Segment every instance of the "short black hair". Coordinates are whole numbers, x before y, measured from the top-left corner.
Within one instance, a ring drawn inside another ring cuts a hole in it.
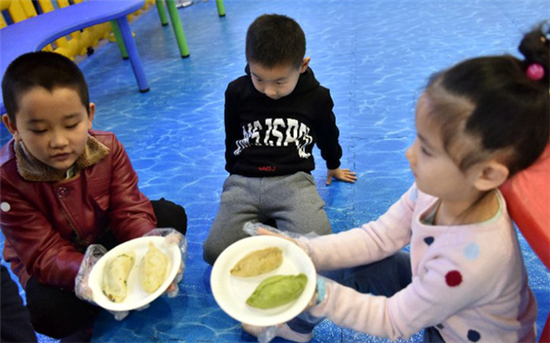
[[[291,65],[299,68],[305,55],[306,47],[306,41],[304,32],[298,23],[293,19],[283,15],[273,14],[265,14],[255,19],[248,29],[246,39],[246,58],[248,62],[258,63],[267,68],[271,68],[282,65]]]
[[[81,102],[90,114],[89,101],[89,94],[88,87],[83,74],[76,64],[68,58],[57,53],[51,52],[40,51],[23,54],[10,63],[6,71],[2,80],[2,93],[4,105],[9,118],[12,122],[16,122],[15,116],[19,109],[19,100],[25,93],[36,87],[41,87],[51,92],[56,88],[63,87],[74,89],[78,94]]]
[[[509,55],[480,57],[467,60],[433,76],[428,84],[426,92],[434,105],[430,114],[441,126],[441,134],[446,151],[462,145],[460,139],[462,132],[478,140],[481,146],[477,149],[469,149],[455,161],[461,170],[465,171],[474,164],[485,159],[488,155],[499,152],[504,156],[504,161],[512,175],[528,167],[535,162],[549,143],[550,127],[550,101],[548,85],[548,72],[550,62],[548,58],[549,44],[548,39],[542,39],[540,25],[522,39],[520,50],[525,57],[525,61]],[[541,65],[545,72],[542,78],[534,79],[528,75],[527,69],[535,63]]]

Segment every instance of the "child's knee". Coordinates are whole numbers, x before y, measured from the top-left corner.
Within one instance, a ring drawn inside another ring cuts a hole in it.
[[[217,245],[212,243],[211,240],[207,239],[203,244],[203,257],[204,261],[211,265],[213,265],[223,249],[220,249]]]
[[[332,233],[331,225],[329,220],[324,212],[315,216],[311,216],[308,218],[301,218],[302,224],[295,225],[296,229],[299,230],[297,233],[304,234],[313,233],[319,235],[327,235]]]
[[[187,228],[187,216],[184,208],[181,206],[171,201],[162,198],[157,201],[151,201],[152,206],[154,211],[157,218],[157,227],[162,228],[173,228],[184,235],[186,234]]]

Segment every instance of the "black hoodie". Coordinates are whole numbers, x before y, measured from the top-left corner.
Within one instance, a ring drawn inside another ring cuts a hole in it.
[[[317,144],[329,170],[339,168],[342,150],[338,142],[339,133],[332,110],[333,104],[329,91],[319,84],[310,68],[300,75],[297,85],[291,94],[277,100],[272,99],[256,90],[252,82],[248,66],[245,70],[247,74],[233,81],[229,84],[225,93],[226,170],[232,174],[256,177],[288,175],[300,171],[309,172],[315,168],[312,152],[313,144]]]

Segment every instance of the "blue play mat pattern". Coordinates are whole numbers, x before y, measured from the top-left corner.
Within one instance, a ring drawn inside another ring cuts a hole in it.
[[[123,61],[115,43],[104,46],[79,64],[89,82],[91,99],[98,106],[93,128],[115,132],[125,146],[140,177],[139,187],[151,199],[166,198],[185,206],[189,217],[189,258],[179,295],[175,299],[160,298],[143,311],[135,311],[119,323],[107,311],[101,314],[94,329],[93,342],[255,342],[254,338],[241,332],[240,324],[222,312],[211,295],[209,282],[211,269],[202,259],[202,243],[216,214],[223,183],[227,175],[225,171],[223,115],[225,88],[230,81],[243,74],[245,34],[249,24],[259,15],[266,13],[286,14],[296,19],[304,29],[307,39],[307,56],[312,57],[311,66],[320,82],[331,90],[344,154],[341,165],[357,172],[359,179],[355,185],[338,182],[326,187],[324,162],[316,151],[317,168],[313,173],[335,232],[344,231],[377,218],[414,182],[403,153],[415,138],[414,121],[415,102],[429,75],[463,59],[475,56],[508,53],[517,55],[517,46],[524,32],[550,13],[550,3],[546,0],[362,0],[249,0],[225,0],[227,17],[218,18],[215,1],[195,1],[193,5],[179,10],[191,54],[186,60],[180,57],[173,31],[170,27],[162,27],[154,6],[131,24],[151,90],[144,94],[139,94],[129,61]],[[538,325],[542,328],[550,308],[550,275],[522,237],[522,244],[531,284],[539,305]],[[334,325],[327,320],[316,328],[314,342],[389,342]],[[2,126],[2,145],[10,138],[6,129]],[[421,342],[421,335],[417,334],[403,342]],[[50,342],[50,338],[39,336],[41,342]]]

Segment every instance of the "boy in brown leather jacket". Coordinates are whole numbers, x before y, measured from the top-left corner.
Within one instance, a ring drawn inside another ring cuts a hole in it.
[[[11,267],[25,289],[31,321],[36,331],[54,338],[62,338],[81,332],[93,322],[99,308],[77,298],[74,291],[76,277],[87,247],[92,244],[102,244],[108,249],[120,243],[142,236],[157,227],[172,227],[185,235],[187,221],[184,208],[163,199],[152,202],[138,189],[138,178],[122,145],[113,133],[91,130],[96,105],[89,102],[88,88],[82,72],[73,62],[59,54],[44,52],[33,52],[21,56],[10,64],[2,81],[3,99],[7,113],[1,118],[13,137],[2,149],[0,157],[1,178],[0,221],[2,231],[5,236],[4,259],[11,263]],[[90,331],[83,336],[92,336]]]

